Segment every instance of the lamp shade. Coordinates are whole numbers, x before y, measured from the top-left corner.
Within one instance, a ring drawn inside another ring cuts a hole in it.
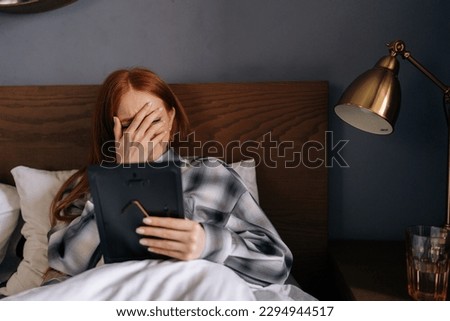
[[[51,10],[59,8],[75,2],[77,0],[0,0],[0,12],[17,13],[37,13]]]
[[[342,95],[338,103],[335,108],[335,113],[343,120],[349,124],[361,130],[375,134],[386,135],[392,133],[400,104],[401,91],[399,82],[397,77],[399,69],[399,64],[397,60],[394,56],[385,56],[378,61],[373,68],[362,74],[352,82]]]

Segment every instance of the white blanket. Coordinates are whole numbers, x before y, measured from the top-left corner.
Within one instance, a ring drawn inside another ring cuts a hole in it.
[[[185,262],[172,260],[158,261],[143,260],[103,265],[68,279],[63,282],[32,289],[16,295],[5,298],[4,300],[23,300],[42,301],[46,300],[97,301],[117,300],[126,301],[155,301],[159,300],[168,301],[208,301],[237,300],[242,301],[267,300],[314,300],[316,299],[293,285],[271,285],[267,287],[261,287],[248,284],[234,272],[225,266],[203,260],[198,260]]]

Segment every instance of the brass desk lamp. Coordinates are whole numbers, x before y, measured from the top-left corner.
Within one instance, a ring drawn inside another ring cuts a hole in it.
[[[450,87],[443,83],[417,61],[412,56],[405,48],[405,42],[398,40],[387,44],[389,51],[389,55],[383,57],[377,62],[373,68],[362,74],[352,82],[342,95],[339,101],[335,107],[335,112],[342,120],[359,129],[370,133],[384,135],[392,133],[400,104],[400,85],[397,77],[399,69],[398,55],[407,60],[411,63],[437,85],[442,91],[444,95],[444,107],[447,120],[447,128],[450,124]],[[450,173],[449,169],[450,165],[450,146],[449,147],[447,165],[447,208],[445,228],[450,229]],[[448,136],[448,143],[450,144],[450,130]]]

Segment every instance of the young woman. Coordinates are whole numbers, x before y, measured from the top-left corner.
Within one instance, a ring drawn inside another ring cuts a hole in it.
[[[150,70],[137,68],[129,70],[117,70],[107,77],[101,88],[93,118],[93,131],[89,164],[100,164],[104,162],[128,163],[154,161],[165,159],[177,159],[183,162],[182,178],[184,199],[185,219],[154,217],[145,218],[136,232],[141,236],[140,243],[154,253],[163,254],[177,260],[191,260],[202,259],[223,265],[231,269],[247,282],[263,286],[275,283],[283,283],[288,276],[292,261],[292,255],[252,196],[233,170],[219,160],[211,159],[188,161],[177,155],[168,145],[174,133],[186,133],[188,121],[182,105],[166,83]],[[99,240],[94,218],[95,210],[91,201],[86,168],[82,168],[62,186],[52,206],[52,229],[49,239],[49,264],[51,268],[70,276],[76,275],[98,264],[97,248]]]

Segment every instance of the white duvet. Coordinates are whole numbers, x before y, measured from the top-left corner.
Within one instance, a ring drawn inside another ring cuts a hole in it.
[[[36,288],[6,298],[3,300],[28,300],[39,301],[43,300],[100,301],[112,300],[131,301],[166,301],[214,301],[231,300],[248,301],[261,300],[265,301],[274,300],[315,300],[315,298],[293,285],[271,285],[267,287],[262,287],[248,284],[234,272],[225,266],[204,260],[197,260],[185,262],[169,260],[159,261],[144,260],[102,265],[59,283]]]

